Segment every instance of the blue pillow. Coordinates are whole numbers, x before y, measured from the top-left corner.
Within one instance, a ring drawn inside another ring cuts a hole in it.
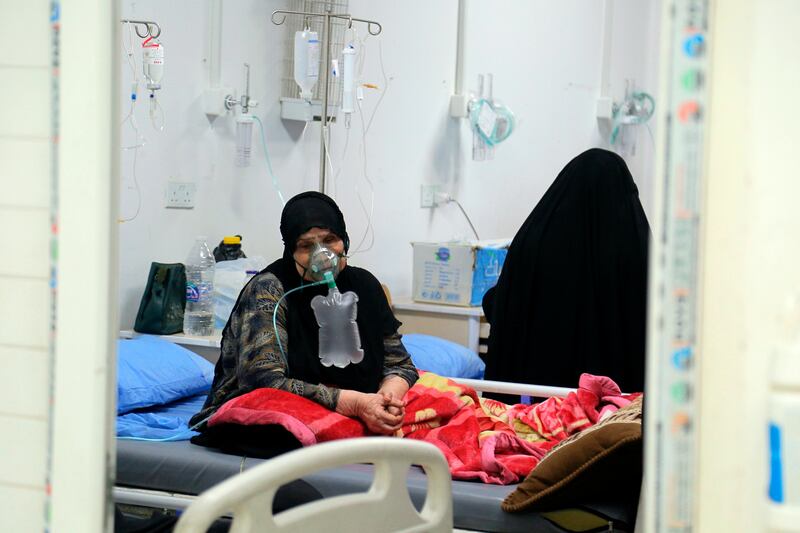
[[[438,337],[421,334],[407,334],[402,336],[402,341],[410,355],[414,364],[418,369],[432,372],[441,376],[477,379],[483,379],[485,364],[478,355],[462,345]]]
[[[136,409],[168,403],[184,397],[206,392],[210,389],[214,373],[214,365],[186,348],[153,336],[141,336],[134,339],[118,340],[118,402],[117,411],[119,415]]]

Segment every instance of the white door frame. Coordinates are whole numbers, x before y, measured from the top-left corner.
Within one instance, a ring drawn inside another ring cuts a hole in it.
[[[117,326],[117,290],[118,132],[118,5],[107,0],[82,0],[60,3],[58,88],[59,117],[58,154],[58,259],[53,412],[51,423],[51,490],[50,531],[91,533],[111,530],[112,520],[110,492],[115,472],[114,418],[116,413],[116,390],[115,341]]]

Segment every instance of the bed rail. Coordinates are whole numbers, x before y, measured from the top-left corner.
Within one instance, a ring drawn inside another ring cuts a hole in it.
[[[570,392],[574,392],[577,389],[569,388],[540,385],[517,383],[459,378],[448,378],[456,382],[473,388],[477,391],[525,396],[544,397],[549,397],[553,396],[562,397],[566,397]]]
[[[244,472],[217,485],[201,494],[183,513],[175,528],[175,533],[204,533],[220,515],[233,511],[231,532],[242,533],[261,532],[326,531],[414,532],[449,533],[453,527],[451,477],[445,458],[435,446],[426,442],[385,437],[375,437],[367,439],[348,439],[320,444],[288,453]],[[368,492],[331,497],[307,503],[275,515],[272,514],[272,503],[278,488],[284,484],[319,470],[353,463],[375,463],[375,476]],[[417,512],[411,501],[406,484],[408,470],[413,463],[422,466],[428,477],[428,493],[421,511]]]

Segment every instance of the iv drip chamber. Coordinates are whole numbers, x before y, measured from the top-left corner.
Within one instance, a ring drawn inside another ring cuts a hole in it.
[[[356,48],[356,34],[354,28],[349,28],[345,30],[344,39],[344,47],[342,51],[343,61],[343,75],[342,112],[346,114],[352,114],[354,111],[355,70]]]
[[[342,113],[354,113],[354,101],[355,59],[356,53],[352,45],[344,48],[342,52],[343,56],[343,85],[342,108]]]

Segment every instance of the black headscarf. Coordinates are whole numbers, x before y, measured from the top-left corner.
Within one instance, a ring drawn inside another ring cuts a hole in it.
[[[335,279],[341,293],[352,291],[359,295],[357,323],[365,356],[362,362],[341,368],[322,366],[319,357],[319,329],[310,302],[314,296],[327,294],[327,285],[318,285],[297,291],[286,297],[288,342],[286,349],[289,362],[289,377],[312,383],[322,383],[342,388],[370,392],[376,392],[382,378],[384,355],[384,336],[395,333],[400,324],[393,315],[381,286],[377,279],[366,270],[347,265]],[[328,229],[344,240],[346,251],[350,247],[343,216],[335,202],[328,196],[315,192],[306,192],[293,197],[284,207],[280,226],[284,244],[284,256],[264,269],[274,274],[281,282],[285,292],[310,282],[303,281],[296,268],[293,255],[298,237],[313,227]]]
[[[298,238],[313,227],[328,229],[343,240],[345,253],[349,250],[349,240],[343,215],[335,201],[326,195],[315,191],[308,191],[292,197],[285,205],[281,215],[280,230],[284,245],[284,258],[291,258],[295,250]]]
[[[511,245],[497,285],[484,299],[484,310],[491,324],[485,379],[575,387],[582,372],[611,377],[627,392],[642,391],[644,386],[645,327],[649,226],[638,196],[638,190],[623,158],[605,150],[591,149],[574,158],[561,172],[519,230]]]

